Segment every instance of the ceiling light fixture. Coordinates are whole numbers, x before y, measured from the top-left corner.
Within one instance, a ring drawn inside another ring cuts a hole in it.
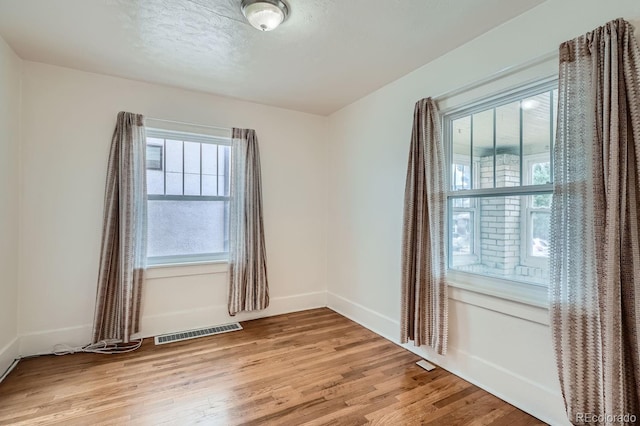
[[[523,110],[530,110],[538,107],[540,103],[540,102],[534,99],[526,99],[521,102],[521,106]]]
[[[289,8],[282,0],[243,0],[241,4],[242,12],[252,26],[261,31],[270,31],[278,27],[281,23],[285,21],[289,13]]]

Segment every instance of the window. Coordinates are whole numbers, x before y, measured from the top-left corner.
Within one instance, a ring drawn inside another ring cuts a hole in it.
[[[444,117],[445,140],[448,147],[449,180],[447,193],[448,215],[449,269],[534,284],[546,285],[548,281],[550,212],[552,196],[552,155],[556,116],[557,82],[536,85],[525,90],[517,91],[447,113]]]
[[[222,137],[152,129],[147,129],[147,178],[148,200],[148,260],[150,264],[176,263],[224,259],[228,253],[228,237],[230,150],[230,140]]]

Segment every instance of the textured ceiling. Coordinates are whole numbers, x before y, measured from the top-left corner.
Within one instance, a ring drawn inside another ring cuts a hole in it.
[[[302,111],[327,115],[544,1],[540,0],[353,0],[288,0],[291,11],[289,19],[277,30],[264,34],[246,24],[239,7],[240,0],[0,0],[0,34],[23,59],[53,64],[83,70],[187,88]]]

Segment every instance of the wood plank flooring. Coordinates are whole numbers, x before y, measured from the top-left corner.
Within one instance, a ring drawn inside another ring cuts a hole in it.
[[[31,425],[59,424],[70,425],[187,425],[194,424],[227,425],[323,425],[327,424],[342,425],[376,424],[383,425],[539,425],[540,421],[440,368],[428,373],[414,364],[418,357],[334,312],[324,308],[244,322],[242,331],[158,346],[148,338],[137,352],[118,355],[77,354],[58,357],[46,356],[23,360],[0,386],[0,424]]]

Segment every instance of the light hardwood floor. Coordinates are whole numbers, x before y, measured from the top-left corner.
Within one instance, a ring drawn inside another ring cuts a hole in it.
[[[77,354],[58,357],[46,356],[23,360],[0,386],[0,424],[40,425],[44,424],[85,425],[101,424],[170,425],[210,424],[215,425],[253,424],[298,425],[344,424],[419,425],[535,425],[543,423],[497,398],[440,368],[428,373],[415,365],[418,357],[327,308],[244,322],[242,331],[159,346],[148,338],[137,352],[120,355]]]

